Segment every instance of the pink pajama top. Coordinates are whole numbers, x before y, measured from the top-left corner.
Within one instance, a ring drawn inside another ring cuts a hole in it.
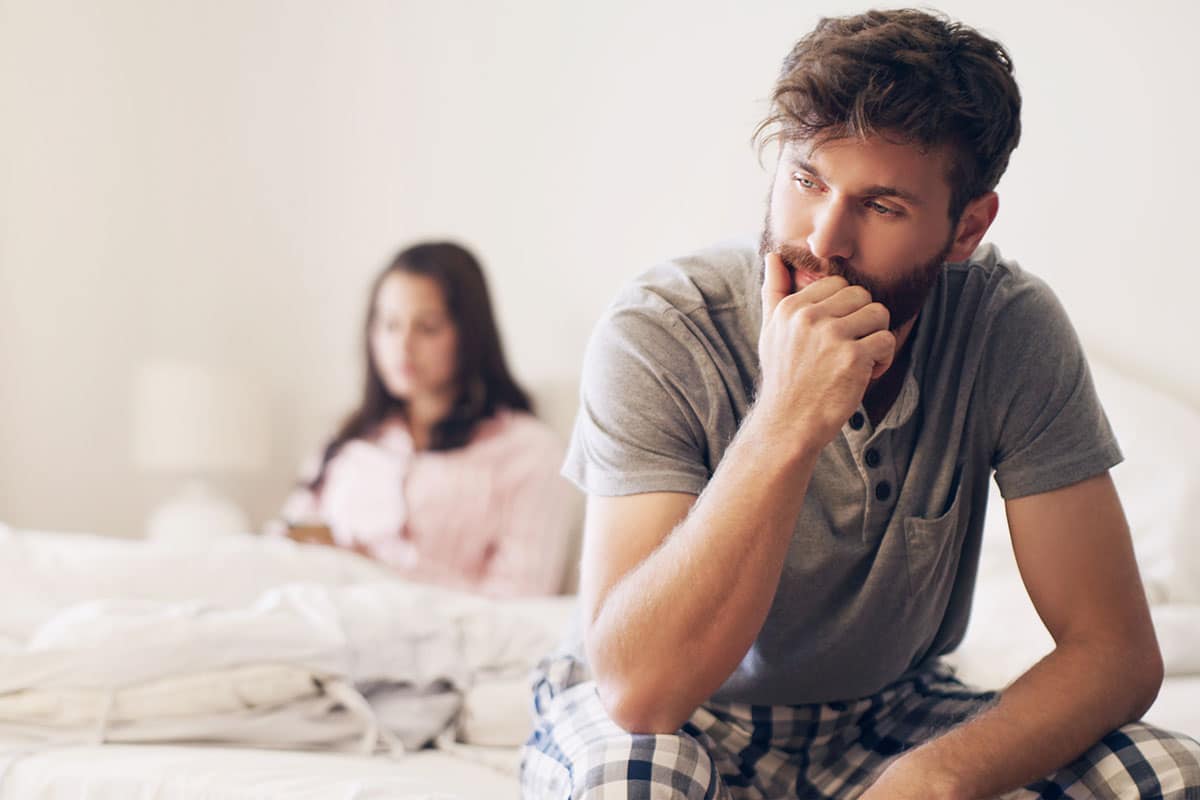
[[[574,488],[559,475],[563,448],[550,428],[528,413],[503,410],[480,423],[468,445],[448,451],[416,451],[404,422],[388,422],[372,440],[356,439],[345,444],[329,464],[319,493],[300,487],[286,501],[281,513],[283,521],[328,525],[338,546],[363,546],[371,556],[412,578],[499,596],[554,594],[561,589],[576,511]]]

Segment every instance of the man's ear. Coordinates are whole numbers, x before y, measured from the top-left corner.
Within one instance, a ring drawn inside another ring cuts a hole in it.
[[[965,261],[977,248],[998,213],[998,196],[993,190],[970,201],[963,210],[953,235],[951,248],[945,260],[951,262]]]

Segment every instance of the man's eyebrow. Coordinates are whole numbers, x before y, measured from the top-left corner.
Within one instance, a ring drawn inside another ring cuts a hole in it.
[[[859,194],[866,197],[894,197],[915,206],[923,205],[921,199],[909,191],[893,186],[877,184],[868,187]],[[802,157],[793,155],[789,160],[793,167],[803,171],[823,181],[823,177],[814,165]]]
[[[907,191],[897,187],[882,185],[873,185],[865,189],[862,194],[869,197],[893,197],[902,200],[911,205],[918,206],[922,205],[922,201],[915,195]]]
[[[804,171],[817,178],[823,180],[822,176],[815,166],[802,157],[794,155],[789,159],[792,166]]]

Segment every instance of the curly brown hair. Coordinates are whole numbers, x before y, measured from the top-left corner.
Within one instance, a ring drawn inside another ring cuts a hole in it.
[[[790,141],[877,136],[930,149],[946,145],[952,147],[950,218],[955,222],[969,201],[994,189],[1019,141],[1021,100],[1010,57],[1004,46],[969,27],[921,9],[873,10],[856,16],[822,19],[813,31],[800,40],[785,59],[773,93],[770,113],[754,133],[761,147],[774,140]]]

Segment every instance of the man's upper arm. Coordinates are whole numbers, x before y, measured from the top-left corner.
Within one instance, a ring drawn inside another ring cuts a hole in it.
[[[652,310],[636,305],[612,308],[598,324],[585,355],[581,392],[581,403],[563,473],[588,494],[580,577],[580,595],[587,623],[594,621],[609,591],[624,576],[647,558],[683,519],[710,477],[704,455],[707,444],[702,419],[707,417],[704,372],[696,357],[705,350],[688,337],[692,335],[669,309]]]
[[[980,396],[987,398],[994,448],[992,459],[997,484],[1006,499],[1042,493],[1081,482],[1119,463],[1122,456],[1093,385],[1083,348],[1065,310],[1048,285],[1027,273],[997,294],[994,320],[982,369],[984,386]]]
[[[585,353],[581,381],[580,406],[564,465],[564,474],[589,495],[622,496],[651,492],[681,492],[699,494],[710,476],[704,455],[709,445],[704,420],[710,417],[708,387],[711,382],[697,358],[704,350],[668,310],[656,315],[640,308],[621,308],[608,312],[598,324]]]
[[[1105,639],[1150,649],[1157,655],[1157,646],[1128,528],[1117,493],[1108,472],[1059,489],[1006,501],[1006,510],[1015,554],[1022,578],[1036,609],[1057,643]]]
[[[580,583],[580,595],[587,625],[594,620],[611,588],[647,558],[687,515],[696,499],[696,495],[674,492],[652,492],[614,497],[588,495]]]

